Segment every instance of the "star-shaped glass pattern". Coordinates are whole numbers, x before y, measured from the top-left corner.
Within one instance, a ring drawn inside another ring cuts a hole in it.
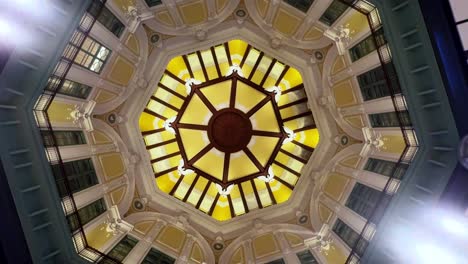
[[[222,44],[171,59],[153,94],[140,117],[139,124],[154,173],[155,183],[159,191],[166,193],[188,204],[218,220],[223,221],[248,213],[254,209],[267,207],[287,201],[291,195],[304,167],[319,141],[319,135],[312,114],[307,105],[307,98],[300,73],[294,68],[270,56],[241,40],[232,40]]]

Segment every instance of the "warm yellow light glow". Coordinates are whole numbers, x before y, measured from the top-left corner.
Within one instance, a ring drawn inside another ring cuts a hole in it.
[[[225,221],[260,207],[266,207],[287,201],[292,194],[292,188],[297,184],[298,176],[294,174],[300,173],[311,153],[304,145],[316,149],[320,138],[317,129],[301,130],[313,120],[311,116],[294,119],[283,124],[282,120],[308,111],[307,102],[292,103],[306,97],[303,90],[286,93],[284,91],[302,84],[302,77],[298,70],[278,61],[241,40],[232,40],[227,43],[215,46],[211,49],[200,50],[201,60],[197,52],[174,57],[170,60],[162,77],[146,107],[149,113],[142,112],[139,121],[140,131],[147,132],[143,138],[146,146],[153,146],[148,149],[156,177],[155,184],[162,191],[199,208],[203,212],[220,221]],[[225,162],[226,153],[214,148],[212,134],[208,135],[207,128],[214,112],[230,107],[231,99],[234,103],[234,108],[246,113],[254,109],[248,118],[254,130],[261,133],[252,136],[246,147],[250,152],[248,155],[242,150],[229,154]],[[229,70],[242,64],[240,68],[242,74],[235,84],[235,97],[231,98],[235,73],[229,74]],[[173,135],[165,129],[163,117],[167,119],[178,117],[173,123]],[[194,79],[203,86],[191,86],[187,89],[186,82]],[[193,173],[184,174],[179,164],[186,164]],[[271,168],[271,176],[263,170],[261,166]],[[280,93],[275,97],[271,89],[276,87]],[[282,164],[294,172],[286,170],[271,161]],[[206,84],[219,78],[227,78],[220,82]],[[284,133],[290,133],[290,139],[283,141]],[[226,176],[228,184],[222,187],[221,183]],[[240,183],[231,184],[233,180],[239,180]],[[229,192],[225,192],[224,188],[229,185]],[[279,113],[277,106],[283,106]],[[256,161],[251,159],[249,155],[255,157]],[[229,165],[225,172],[225,164]],[[250,174],[250,178],[242,179]],[[216,188],[217,183],[222,189]],[[205,149],[207,153],[200,153]]]

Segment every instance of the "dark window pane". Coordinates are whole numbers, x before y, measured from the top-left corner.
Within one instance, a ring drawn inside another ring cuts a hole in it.
[[[378,208],[382,205],[379,202],[380,196],[382,192],[380,191],[359,183],[356,183],[350,195],[347,200],[345,205],[352,210],[361,216],[367,219],[371,219],[370,218],[375,207],[378,211]],[[384,195],[384,199],[389,199],[388,195]],[[382,208],[385,209],[385,207]],[[383,212],[380,213],[383,214]]]
[[[145,0],[145,1],[149,7],[150,7],[162,4],[162,1],[160,0]]]
[[[89,13],[95,17],[97,16],[97,20],[117,37],[120,37],[125,28],[124,24],[105,6],[102,9],[101,13],[98,15],[99,10],[101,4],[94,0],[88,10]]]
[[[307,12],[311,5],[313,4],[314,0],[284,0],[284,2],[286,2],[292,6],[304,12]]]
[[[81,131],[53,131],[53,132],[46,130],[42,130],[44,131],[41,131],[44,142],[44,143],[47,147],[51,147],[54,145],[53,142],[53,135],[55,135],[56,142],[57,146],[62,146],[75,145],[86,144],[86,140],[83,132]]]
[[[283,258],[279,259],[266,263],[267,264],[285,264],[284,260],[282,259]]]
[[[362,256],[364,252],[367,247],[368,243],[367,241],[363,239],[359,239],[359,234],[339,219],[337,219],[333,228],[333,230],[348,246],[348,247],[352,249],[355,245],[357,243],[356,249],[356,254],[360,256]]]
[[[151,248],[151,249],[142,262],[142,264],[171,264],[175,263],[175,259],[154,248]]]
[[[351,59],[353,62],[367,55],[376,50],[376,48],[381,46],[385,44],[386,42],[383,31],[383,28],[380,28],[374,33],[376,37],[376,42],[374,42],[374,39],[372,35],[369,36],[364,39],[351,48],[349,51]]]
[[[327,9],[322,15],[319,20],[320,21],[325,24],[329,26],[330,26],[348,9],[348,5],[345,4],[338,0],[334,0]]]
[[[393,172],[394,178],[401,180],[408,167],[408,164],[402,163],[398,164],[398,167],[396,162],[372,158],[369,158],[364,168],[365,170],[391,177]]]
[[[364,101],[390,96],[390,93],[385,76],[385,72],[381,66],[378,67],[358,76],[357,78],[361,91]]]
[[[85,159],[63,163],[65,175],[64,176],[62,172],[59,164],[53,165],[52,170],[54,174],[59,191],[59,194],[63,197],[67,195],[65,184],[65,180],[68,179],[69,186],[72,193],[78,192],[92,186],[98,184],[98,181],[94,167],[91,159]]]
[[[103,198],[100,199],[80,209],[76,212],[68,216],[67,217],[71,231],[73,232],[77,230],[79,227],[78,216],[81,221],[81,223],[83,226],[85,225],[106,211],[106,206]]]
[[[125,258],[138,242],[138,240],[128,235],[127,235],[115,246],[112,249],[107,255],[108,256],[120,262],[124,260]],[[113,262],[104,260],[100,262],[100,264],[109,263],[115,263]]]
[[[58,93],[82,99],[86,99],[90,93],[92,89],[90,86],[69,80],[65,79],[62,86],[57,92]],[[46,87],[46,90],[53,92],[56,90],[59,84],[60,80],[57,76],[53,76],[49,78],[48,83]]]
[[[307,250],[305,251],[304,251],[297,253],[297,257],[299,258],[301,264],[319,264],[319,263],[315,258],[310,252],[311,251]]]
[[[400,118],[402,124],[401,125],[405,127],[406,126],[411,126],[411,123],[409,115],[407,111],[402,111],[398,112],[390,112],[384,113],[370,114],[369,116],[372,127],[398,127],[400,126],[399,119]]]

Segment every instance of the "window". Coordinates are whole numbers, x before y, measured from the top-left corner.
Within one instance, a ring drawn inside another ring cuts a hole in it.
[[[65,197],[67,193],[65,185],[67,178],[70,189],[72,193],[78,192],[92,186],[98,184],[98,181],[94,167],[91,159],[84,159],[63,163],[65,176],[62,174],[61,169],[59,164],[52,165],[52,169],[58,188],[59,193],[61,197]]]
[[[145,0],[146,4],[150,7],[151,7],[162,4],[162,1],[160,0]]]
[[[85,134],[81,131],[52,131],[44,130],[42,131],[41,131],[45,146],[48,147],[52,147],[54,146],[53,142],[53,136],[55,136],[57,146],[64,146],[75,145],[86,144]]]
[[[383,211],[386,207],[387,201],[391,200],[389,195],[384,195],[381,202],[379,203],[380,196],[382,192],[367,186],[360,183],[356,183],[350,195],[347,200],[345,205],[352,210],[361,216],[369,220],[375,207],[376,213],[371,220],[374,222],[379,219],[383,215]],[[384,209],[382,210],[378,208]]]
[[[74,59],[74,63],[87,69],[99,74],[103,68],[111,52],[110,50],[92,38],[87,36],[79,50],[77,55]],[[70,59],[72,59],[72,54],[74,54],[74,50],[78,49],[78,44],[80,38],[84,37],[83,32],[75,31],[74,35],[70,44],[73,48],[68,49],[71,50],[64,55]]]
[[[352,249],[355,245],[357,242],[357,245],[355,249],[356,254],[360,256],[362,256],[368,244],[368,242],[364,239],[359,239],[360,235],[342,221],[338,218],[333,227],[333,232],[338,235],[339,238],[348,245],[348,247]]]
[[[73,232],[79,229],[80,225],[79,226],[78,216],[81,221],[81,223],[83,226],[85,225],[106,211],[106,206],[103,198],[100,199],[78,210],[77,212],[67,216],[67,218],[71,231]]]
[[[334,0],[322,15],[319,20],[320,21],[325,24],[329,26],[330,26],[348,9],[348,5],[345,4],[338,0]]]
[[[122,262],[129,253],[135,246],[138,242],[138,240],[128,235],[126,235],[117,245],[112,248],[112,250],[106,255],[120,262]],[[99,263],[101,264],[108,263],[110,264],[115,262],[113,262],[104,260]]]
[[[304,12],[307,12],[311,5],[313,4],[314,0],[282,0],[290,5]]]
[[[92,16],[97,17],[97,21],[98,21],[118,38],[121,36],[125,28],[124,24],[105,6],[102,7],[102,10],[98,17],[98,15],[100,7],[102,4],[97,1],[92,1],[92,3],[88,9],[88,11]]]
[[[92,89],[90,86],[69,80],[65,79],[62,86],[57,92],[61,94],[78,98],[82,99],[86,99],[90,93]],[[48,83],[46,87],[46,90],[54,92],[54,91],[59,84],[60,80],[61,79],[56,76],[54,76],[49,78]]]
[[[372,127],[398,127],[400,126],[399,119],[400,117],[401,125],[404,126],[411,126],[411,122],[408,111],[401,111],[397,113],[395,112],[388,112],[384,113],[370,114],[369,117],[371,124]]]
[[[350,56],[352,61],[354,62],[376,50],[376,48],[381,46],[385,44],[386,41],[384,35],[382,26],[381,28],[377,30],[374,34],[375,34],[376,43],[375,44],[373,35],[370,35],[358,43],[349,50]]]
[[[385,78],[385,73],[382,67],[380,66],[360,75],[357,78],[361,91],[364,101],[390,96],[390,91]]]
[[[280,259],[274,260],[270,262],[266,263],[267,264],[285,264],[284,260],[282,258]]]
[[[406,171],[408,167],[408,164],[402,163],[398,164],[395,162],[384,160],[373,158],[369,158],[365,165],[364,170],[365,170],[391,177],[393,172],[394,178],[397,179],[401,180]],[[396,169],[394,168],[397,167]]]
[[[175,259],[154,248],[151,248],[151,249],[146,256],[142,262],[142,264],[170,264],[175,263]]]
[[[315,258],[310,252],[309,250],[307,250],[297,253],[297,257],[299,258],[301,264],[319,264],[319,263]]]

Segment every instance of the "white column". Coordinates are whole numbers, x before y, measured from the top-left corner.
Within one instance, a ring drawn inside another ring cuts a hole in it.
[[[176,264],[182,264],[189,263],[189,259],[192,247],[194,243],[194,239],[193,235],[189,234],[188,234],[183,248],[181,253],[178,258],[176,262]]]
[[[267,13],[265,17],[265,23],[271,26],[272,24],[273,19],[275,14],[276,14],[279,7],[281,1],[279,0],[271,0],[268,8]]]
[[[364,103],[346,107],[338,108],[339,112],[342,116],[346,116],[362,114],[371,114],[378,113],[391,112],[395,111],[394,105],[390,96],[380,98],[368,101],[362,102]]]
[[[300,262],[296,254],[291,248],[284,235],[282,232],[275,231],[273,233],[277,241],[279,242],[280,246],[283,256],[283,258],[287,264],[295,264]]]
[[[100,23],[95,23],[91,30],[90,35],[112,51],[112,54],[118,54],[130,60],[133,64],[137,64],[140,60],[140,58],[132,52],[131,52],[129,48],[122,43],[121,40],[114,35],[106,28]]]
[[[127,180],[128,176],[126,175],[121,176],[123,177],[119,177],[109,182],[96,185],[74,194],[74,199],[77,207],[79,208],[84,205],[89,203],[101,197],[110,190],[113,190],[125,184]]]
[[[72,65],[67,75],[67,79],[69,79],[93,87],[101,88],[107,90],[116,94],[119,94],[123,92],[124,88],[123,86],[117,85],[102,78],[98,75],[76,65]]]
[[[382,190],[383,190],[388,180],[388,177],[383,175],[364,170],[360,170],[338,164],[338,165],[335,166],[335,171],[336,171],[342,174],[350,176],[360,182],[375,189]]]
[[[335,84],[351,77],[354,76],[354,73],[351,67],[347,67],[347,68],[333,75],[328,77],[329,79],[330,86],[332,86]]]
[[[242,244],[242,246],[244,250],[245,260],[247,264],[253,264],[255,263],[255,259],[253,255],[252,248],[252,240],[250,239],[246,239]]]
[[[61,157],[64,162],[75,160],[82,158],[109,152],[118,152],[118,148],[114,142],[109,144],[97,145],[88,145],[88,144],[68,146],[63,146],[59,147]],[[57,157],[52,157],[51,162],[57,161]],[[54,153],[53,149],[48,148],[47,152]]]
[[[328,208],[332,209],[337,216],[337,217],[341,219],[349,225],[354,230],[359,233],[360,233],[362,229],[363,229],[366,222],[366,220],[345,206],[335,201],[322,193],[319,198]]]
[[[157,236],[163,227],[167,224],[166,222],[158,219],[156,223],[151,230],[143,239],[139,240],[137,244],[130,252],[124,260],[123,263],[128,264],[140,263],[145,256],[145,255],[150,249],[154,240]]]
[[[183,21],[178,11],[175,0],[162,0],[162,1],[167,8],[174,22],[175,22],[176,28],[179,28],[185,26]]]

